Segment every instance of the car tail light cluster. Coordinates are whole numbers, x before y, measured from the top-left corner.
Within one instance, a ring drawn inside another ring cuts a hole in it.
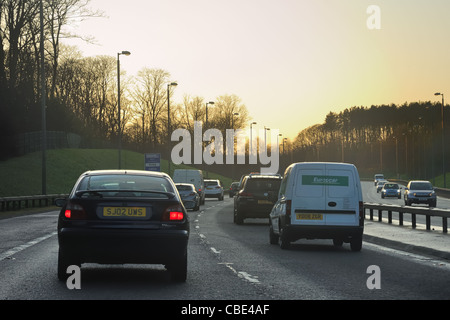
[[[241,191],[240,194],[240,196],[245,197],[252,197],[253,195],[252,193]]]
[[[184,218],[184,213],[181,206],[179,205],[174,205],[176,206],[171,206],[166,208],[163,214],[162,219],[164,221],[182,221]]]
[[[291,217],[292,200],[286,200],[286,213],[287,221],[290,221]]]
[[[81,205],[77,204],[69,203],[67,206],[64,214],[65,218],[73,220],[81,220],[86,219],[87,215],[85,210]]]
[[[364,211],[364,205],[363,201],[359,201],[359,225],[362,226],[364,225],[365,212]]]

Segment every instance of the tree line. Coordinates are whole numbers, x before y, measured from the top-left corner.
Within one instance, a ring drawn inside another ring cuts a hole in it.
[[[40,0],[0,0],[0,160],[19,154],[15,138],[19,134],[41,130],[41,97],[40,78],[45,78],[47,130],[76,133],[81,136],[85,147],[102,146],[116,147],[120,131],[122,135],[123,147],[142,152],[167,152],[170,129],[184,128],[192,132],[194,121],[203,121],[204,129],[213,128],[222,130],[224,135],[227,128],[247,128],[250,120],[246,106],[238,96],[226,94],[215,98],[214,104],[200,96],[186,95],[179,101],[174,101],[173,96],[176,87],[169,85],[173,80],[169,71],[156,68],[142,68],[136,76],[130,77],[122,70],[120,92],[121,112],[119,121],[118,107],[117,58],[113,56],[84,57],[77,48],[64,45],[62,39],[79,36],[69,32],[67,27],[88,18],[102,17],[103,13],[89,8],[90,0],[43,0],[44,24],[45,74],[40,74]],[[428,178],[439,175],[444,164],[443,159],[449,159],[450,129],[446,130],[442,141],[441,116],[441,102],[413,102],[400,105],[384,105],[348,108],[341,112],[330,112],[322,124],[317,124],[301,131],[293,141],[289,141],[281,147],[281,169],[293,161],[342,161],[355,163],[362,172],[389,172],[393,175]],[[444,127],[450,128],[450,121],[446,105]],[[170,128],[168,124],[168,98],[170,102]],[[82,39],[89,42],[93,39]]]
[[[293,148],[297,161],[342,161],[354,163],[365,173],[386,172],[392,177],[411,177],[427,179],[431,179],[442,174],[444,152],[448,154],[449,137],[450,127],[449,106],[445,105],[444,116],[444,135],[442,129],[442,103],[429,101],[405,103],[401,105],[392,104],[367,107],[352,107],[337,113],[333,112],[328,113],[323,123],[315,125],[301,131],[293,142]]]
[[[6,158],[18,154],[14,138],[21,133],[41,130],[41,102],[40,78],[45,76],[47,126],[46,130],[71,132],[81,135],[86,147],[91,143],[97,145],[116,145],[120,131],[124,147],[150,152],[158,150],[167,143],[169,132],[168,124],[169,98],[171,128],[185,128],[192,131],[194,121],[206,121],[206,104],[210,102],[199,96],[184,95],[183,101],[173,101],[174,86],[168,86],[173,80],[169,71],[156,68],[142,68],[135,77],[127,76],[125,71],[121,71],[120,92],[120,103],[121,109],[119,122],[117,58],[109,56],[83,57],[77,48],[67,46],[62,43],[63,38],[79,36],[67,32],[66,26],[87,18],[102,17],[103,13],[89,9],[89,0],[43,0],[44,23],[45,75],[40,75],[40,0],[0,0],[0,158]],[[226,128],[241,128],[247,125],[250,118],[246,107],[237,95],[224,94],[216,98],[208,109],[208,126],[225,131]]]

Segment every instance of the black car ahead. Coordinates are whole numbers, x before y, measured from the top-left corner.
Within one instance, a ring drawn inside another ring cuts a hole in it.
[[[164,264],[171,273],[174,281],[185,281],[187,273],[187,247],[189,235],[189,223],[187,213],[174,184],[170,177],[164,173],[145,171],[111,170],[113,171],[93,171],[84,173],[80,176],[68,198],[56,200],[56,204],[62,207],[58,221],[58,240],[59,244],[58,265],[58,277],[62,280],[67,278],[67,268],[71,265],[81,266],[82,263],[118,264],[132,263],[137,264]]]
[[[246,218],[268,218],[276,199],[281,184],[282,178],[280,175],[272,175],[250,174],[243,179],[241,190],[234,196],[234,223],[238,224],[242,224]]]

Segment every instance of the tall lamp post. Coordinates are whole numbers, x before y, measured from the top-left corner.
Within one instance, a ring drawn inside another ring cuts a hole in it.
[[[441,124],[442,144],[442,169],[444,181],[444,188],[446,188],[446,180],[445,161],[445,150],[444,131],[444,94],[438,92],[433,95],[437,96],[441,95],[442,96],[441,115],[442,120]]]
[[[170,111],[170,88],[171,86],[175,86],[179,85],[175,82],[172,82],[167,84],[167,93],[168,113],[168,157],[168,173],[170,176],[171,166],[170,152],[171,136],[171,130]]]
[[[250,140],[249,157],[249,164],[255,164],[257,163],[256,154],[257,153],[253,153],[253,139],[252,134],[253,130],[252,126],[257,124],[257,122],[254,122],[250,123]]]
[[[205,131],[208,127],[208,106],[209,104],[212,105],[216,104],[212,101],[208,102],[206,104],[206,112],[205,127]]]
[[[132,54],[128,51],[124,51],[117,53],[117,69],[118,89],[118,168],[121,169],[121,148],[122,150],[121,141],[122,137],[121,122],[121,105],[120,103],[121,99],[120,78],[120,55],[130,56],[128,55]]]
[[[45,195],[47,194],[46,185],[47,176],[46,169],[46,155],[47,143],[46,120],[46,99],[45,76],[45,69],[44,46],[44,28],[43,5],[43,0],[41,0],[40,3],[40,53],[41,63],[40,67],[41,71],[41,108],[42,140],[42,194]]]

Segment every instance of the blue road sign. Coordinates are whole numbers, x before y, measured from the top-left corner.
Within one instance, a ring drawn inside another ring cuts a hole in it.
[[[161,154],[157,153],[148,153],[146,154],[145,155],[145,170],[148,171],[161,171]]]

